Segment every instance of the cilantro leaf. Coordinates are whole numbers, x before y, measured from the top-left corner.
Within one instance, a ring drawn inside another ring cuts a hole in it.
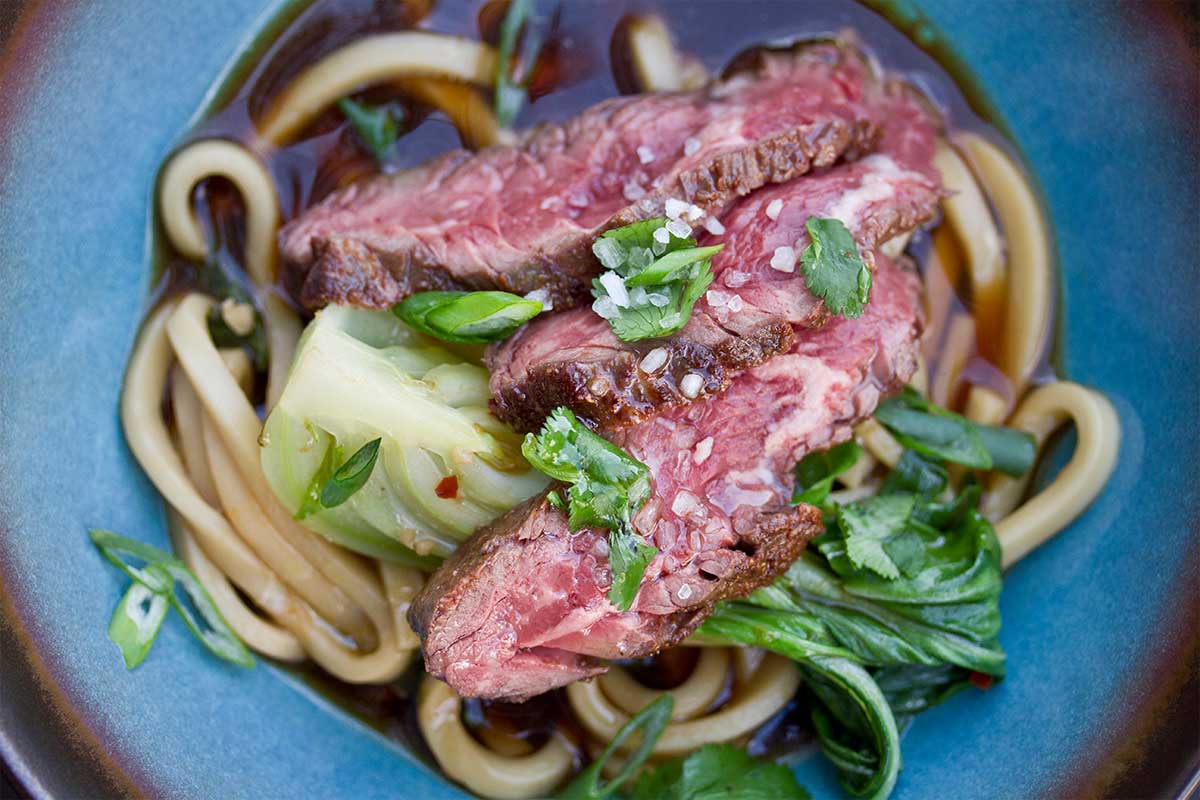
[[[386,107],[371,107],[348,98],[343,98],[338,101],[338,108],[351,124],[360,138],[379,163],[384,163],[388,152],[397,139],[399,131],[398,114]]]
[[[690,319],[693,307],[712,282],[711,259],[724,245],[697,247],[694,239],[670,233],[668,219],[654,218],[607,231],[593,242],[593,253],[608,272],[593,281],[593,311],[608,320],[615,334],[624,341],[635,341],[666,336],[681,329]]]
[[[821,299],[832,314],[855,318],[860,316],[868,301],[872,282],[872,273],[859,254],[857,244],[848,229],[840,220],[811,217],[805,223],[811,241],[801,254],[801,265],[809,291]]]
[[[568,484],[568,516],[571,529],[602,528],[609,530],[609,548],[612,583],[607,596],[620,610],[629,610],[646,567],[657,552],[656,548],[642,540],[632,527],[632,518],[650,496],[651,487],[648,467],[584,426],[568,408],[558,407],[550,414],[539,433],[527,435],[521,449],[529,463],[548,476]]]
[[[796,485],[792,504],[807,503],[820,506],[825,503],[836,477],[848,470],[857,462],[863,453],[863,448],[853,439],[835,446],[826,451],[811,453],[803,458],[796,467]]]
[[[633,800],[777,800],[807,800],[810,796],[796,781],[791,771],[785,766],[755,759],[744,750],[729,744],[708,744],[686,757],[668,762],[644,774],[634,786]]]
[[[646,568],[658,552],[654,546],[647,543],[631,531],[629,525],[612,529],[608,538],[610,565],[613,582],[608,594],[610,601],[620,609],[625,610],[631,607],[639,588]]]
[[[845,539],[845,552],[851,563],[858,568],[867,568],[884,578],[897,579],[901,573],[900,562],[909,563],[913,557],[912,542],[905,543],[905,527],[916,505],[916,496],[907,494],[893,494],[873,497],[838,507],[837,519]]]

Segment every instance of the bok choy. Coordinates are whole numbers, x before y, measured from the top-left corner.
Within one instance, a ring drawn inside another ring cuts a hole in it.
[[[301,338],[286,387],[264,425],[261,454],[265,475],[283,504],[309,528],[346,547],[368,555],[430,569],[473,531],[544,488],[548,480],[526,463],[520,452],[521,439],[488,413],[488,375],[482,366],[408,326],[391,314],[331,306],[318,313]],[[437,488],[452,477],[457,489],[451,496]],[[363,452],[361,466],[346,456]],[[347,472],[339,484],[339,465]]]

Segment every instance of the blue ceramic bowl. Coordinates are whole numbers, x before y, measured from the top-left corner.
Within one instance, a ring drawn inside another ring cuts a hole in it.
[[[3,655],[0,752],[35,797],[76,798],[141,793],[163,797],[456,797],[461,795],[406,752],[266,663],[247,673],[208,657],[179,624],[167,623],[149,660],[135,672],[126,672],[103,631],[124,582],[87,544],[85,526],[102,524],[159,544],[165,541],[162,505],[123,444],[116,413],[122,371],[147,295],[146,223],[154,173],[225,63],[273,11],[264,0],[23,4],[10,0],[0,7],[0,229],[0,601]],[[1197,19],[1183,7],[1154,3],[922,0],[920,5],[974,72],[1040,180],[1057,230],[1063,270],[1061,362],[1070,377],[1106,391],[1121,413],[1124,435],[1118,468],[1105,494],[1076,524],[1011,570],[1002,601],[1011,677],[990,692],[965,694],[923,716],[905,738],[905,766],[896,798],[1177,794],[1194,769],[1197,731],[1196,661],[1200,501],[1195,473],[1200,457],[1200,342],[1196,299],[1200,180],[1197,175]],[[819,796],[836,795],[835,777],[819,758],[798,765],[802,780]]]

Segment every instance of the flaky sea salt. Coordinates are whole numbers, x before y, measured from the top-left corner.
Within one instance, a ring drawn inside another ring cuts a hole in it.
[[[690,204],[684,216],[685,216],[689,222],[696,222],[705,216],[705,210],[694,204]]]
[[[711,454],[714,443],[713,437],[709,436],[699,442],[695,446],[693,456],[693,462],[698,465],[704,463]]]
[[[726,303],[729,295],[716,289],[710,289],[706,292],[705,297],[709,305],[715,308],[723,307]]]
[[[689,204],[683,201],[673,198],[669,198],[665,200],[664,209],[666,216],[671,220],[677,219],[689,210]]]
[[[651,350],[645,355],[639,364],[640,370],[647,374],[653,374],[663,367],[667,360],[668,354],[665,348],[659,347]]]
[[[692,230],[690,226],[682,220],[676,219],[667,223],[666,228],[668,232],[676,237],[681,239],[690,237]]]
[[[745,305],[741,296],[733,293],[729,298],[726,306],[731,313],[736,313],[742,310]]]
[[[725,228],[721,222],[716,218],[710,216],[704,223],[704,229],[713,235],[721,235],[725,233]]]
[[[692,155],[700,149],[701,145],[700,141],[693,137],[688,137],[684,143],[684,153],[686,157]]]
[[[524,299],[541,303],[543,311],[549,311],[553,309],[553,302],[548,290],[540,288],[531,291],[524,296]]]
[[[772,220],[777,220],[782,210],[783,202],[781,199],[776,198],[768,204],[765,210],[766,216]]]
[[[723,282],[727,287],[736,289],[746,284],[750,279],[750,274],[738,271],[731,270],[725,273],[723,277]]]
[[[770,266],[775,270],[786,273],[791,273],[795,271],[796,257],[794,248],[789,246],[782,246],[776,248],[770,262]]]
[[[645,164],[652,162],[656,156],[650,147],[643,145],[636,147],[636,152],[638,156],[640,163]]]
[[[695,399],[699,394],[703,386],[703,377],[696,373],[688,373],[680,382],[680,388],[685,397],[691,399]]]
[[[654,240],[663,244],[670,242],[670,232],[666,227],[662,227],[655,230],[652,235]]]
[[[599,316],[605,319],[613,319],[619,314],[619,310],[610,297],[605,297],[597,298],[592,305],[592,310]]]
[[[626,308],[630,307],[630,298],[624,282],[620,275],[612,271],[606,271],[599,278],[601,284],[607,292],[609,296],[618,308]]]
[[[647,293],[646,298],[650,305],[657,307],[664,307],[668,305],[670,301],[670,297],[668,295],[661,293]]]
[[[632,202],[643,198],[646,194],[646,189],[634,182],[631,181],[624,184],[623,190],[623,194],[626,199]]]

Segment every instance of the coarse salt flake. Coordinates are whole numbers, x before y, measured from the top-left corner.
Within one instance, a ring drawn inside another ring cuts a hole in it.
[[[640,163],[645,164],[652,162],[655,157],[655,155],[652,149],[645,145],[641,145],[636,148],[636,152],[638,156]]]
[[[677,591],[677,596],[680,601],[687,601],[692,596],[693,590],[689,584],[683,583]]]
[[[669,243],[670,239],[670,232],[666,227],[662,227],[655,230],[652,235],[654,240],[664,244]]]
[[[685,239],[691,236],[692,230],[690,226],[682,220],[676,219],[667,223],[666,230],[671,234],[678,238]]]
[[[694,222],[699,220],[704,217],[706,212],[701,208],[694,204],[690,204],[685,214],[686,217],[689,222]]]
[[[553,301],[548,290],[540,288],[531,291],[524,296],[524,300],[528,300],[538,302],[542,305],[543,311],[549,311],[553,309]]]
[[[605,319],[613,319],[619,314],[619,310],[610,297],[605,297],[597,298],[592,305],[593,311],[599,316]]]
[[[783,208],[783,201],[777,197],[768,204],[765,210],[766,216],[772,220],[777,220]]]
[[[726,304],[727,307],[730,312],[735,313],[741,311],[744,307],[744,302],[740,295],[732,294],[729,298]]]
[[[656,372],[664,366],[668,357],[667,349],[661,347],[657,347],[649,351],[638,364],[641,371],[648,374],[652,374]]]
[[[678,219],[682,215],[688,210],[689,204],[683,201],[673,198],[666,198],[664,209],[667,217],[672,220]]]
[[[709,436],[699,442],[695,446],[693,456],[693,462],[698,465],[704,463],[711,454],[714,443],[713,437]]]
[[[709,305],[715,308],[719,308],[725,305],[729,297],[727,294],[716,289],[711,289],[706,292],[705,297]]]
[[[684,149],[683,151],[686,157],[692,155],[700,149],[701,145],[700,141],[693,137],[688,137],[684,143]]]
[[[770,266],[775,270],[786,273],[791,273],[795,271],[796,257],[794,248],[789,246],[782,246],[776,248],[770,262]]]
[[[713,235],[721,235],[725,233],[725,228],[721,222],[716,218],[710,216],[704,223],[704,229]]]
[[[680,385],[681,392],[689,399],[695,399],[699,394],[703,386],[703,380],[702,376],[696,373],[690,373],[681,380]]]
[[[600,282],[615,305],[619,308],[626,308],[630,307],[630,298],[624,282],[620,275],[612,271],[606,271],[600,277]]]

